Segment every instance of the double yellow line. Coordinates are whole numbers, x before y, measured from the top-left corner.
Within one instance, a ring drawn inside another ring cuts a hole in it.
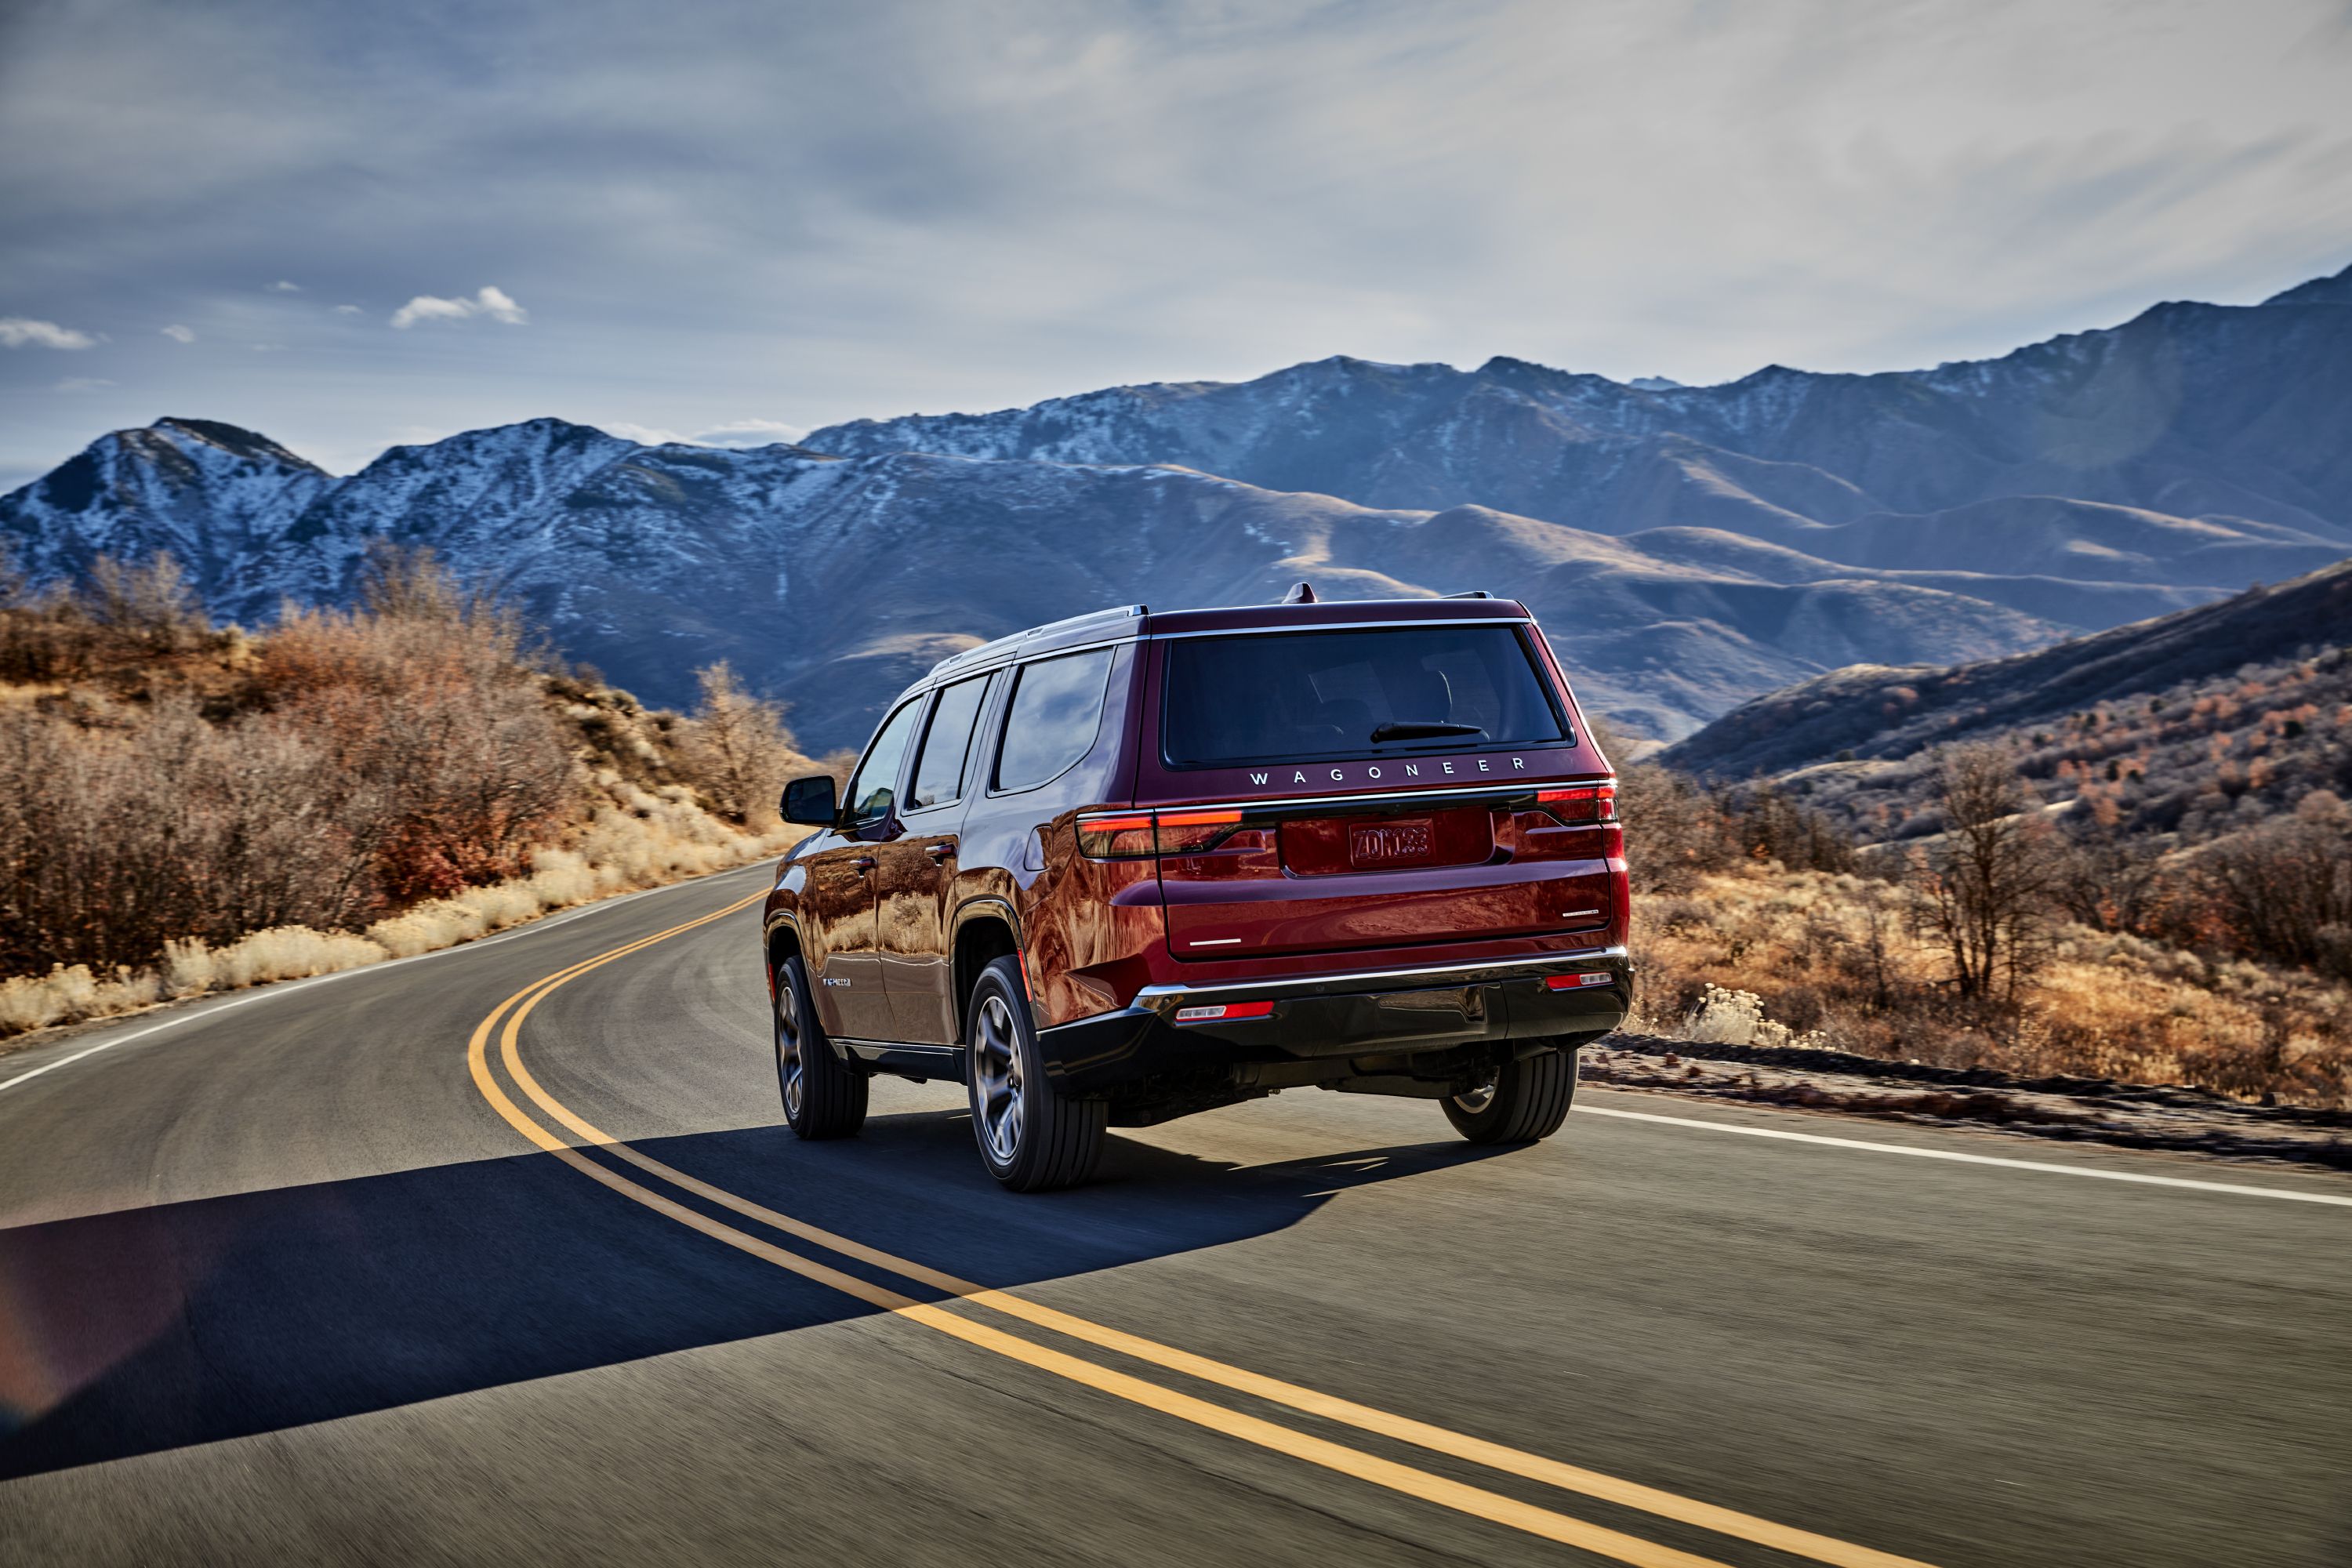
[[[1927,1568],[1916,1562],[1534,1455],[1275,1379],[1122,1331],[947,1274],[803,1222],[670,1167],[592,1125],[548,1094],[520,1058],[520,1033],[528,1016],[552,992],[583,974],[761,901],[763,892],[549,974],[506,999],[474,1028],[467,1061],[477,1089],[501,1117],[536,1145],[617,1194],[751,1256],[973,1346],[1214,1432],[1467,1515],[1643,1568],[1723,1568],[1705,1558],[1265,1420],[1031,1340],[861,1279],[700,1212],[614,1168],[615,1162],[767,1229],[1024,1324],[1189,1378],[1502,1473],[1840,1568]],[[582,1147],[520,1109],[492,1072],[488,1050],[495,1036],[500,1065],[520,1093]]]

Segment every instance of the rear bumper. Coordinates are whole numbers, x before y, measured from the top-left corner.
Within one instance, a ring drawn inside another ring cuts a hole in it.
[[[1477,1043],[1604,1032],[1621,1024],[1631,1004],[1632,967],[1623,948],[1602,948],[1521,959],[1400,970],[1213,984],[1171,984],[1145,987],[1130,1006],[1042,1030],[1038,1041],[1048,1074],[1062,1092],[1093,1092],[1165,1073],[1211,1066],[1417,1053]],[[1179,1010],[1241,1002],[1272,1002],[1272,1016],[1239,1021],[1178,1023]],[[1581,980],[1574,988],[1555,989],[1546,984],[1557,976]]]

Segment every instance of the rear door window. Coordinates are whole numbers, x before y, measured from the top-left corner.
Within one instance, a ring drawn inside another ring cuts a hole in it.
[[[943,689],[939,698],[916,765],[907,809],[922,810],[961,799],[968,756],[989,679],[982,675]]]
[[[1010,792],[1034,788],[1066,772],[1091,750],[1100,724],[1112,653],[1107,648],[1039,660],[1020,668],[1010,702],[996,772],[996,789]]]
[[[1236,766],[1260,763],[1395,755],[1564,742],[1568,730],[1526,639],[1513,625],[1428,626],[1182,638],[1169,643],[1163,705],[1164,756],[1173,767]]]

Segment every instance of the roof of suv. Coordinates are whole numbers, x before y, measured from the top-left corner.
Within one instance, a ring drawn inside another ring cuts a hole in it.
[[[1062,648],[1142,637],[1250,630],[1300,630],[1321,626],[1359,626],[1443,621],[1524,621],[1531,618],[1524,605],[1515,600],[1462,596],[1429,599],[1345,601],[1336,600],[1152,612],[1143,604],[1097,612],[1026,629],[957,653],[933,666],[926,680]]]

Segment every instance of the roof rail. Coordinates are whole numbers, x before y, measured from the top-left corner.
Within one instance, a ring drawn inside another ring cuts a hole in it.
[[[1098,624],[1107,629],[1113,625],[1140,618],[1149,614],[1148,605],[1137,604],[1066,618],[1024,629],[961,651],[937,662],[929,673],[932,676],[1010,653],[1024,644],[1054,635],[1067,635]]]

